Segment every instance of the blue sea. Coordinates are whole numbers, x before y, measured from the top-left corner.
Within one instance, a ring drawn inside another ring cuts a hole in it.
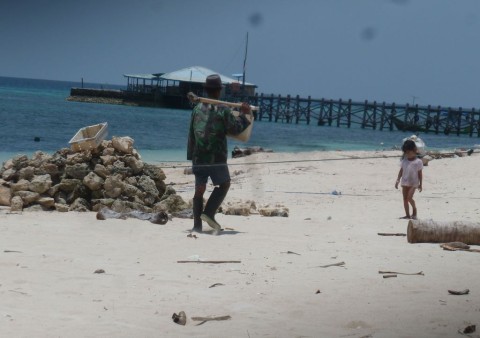
[[[38,150],[51,153],[59,149],[69,146],[69,141],[80,128],[108,121],[109,136],[131,136],[135,141],[135,147],[140,153],[145,161],[152,163],[166,161],[185,161],[187,137],[190,115],[190,111],[183,110],[72,102],[66,101],[71,87],[79,87],[81,83],[44,80],[0,77],[0,163],[18,154],[25,154],[29,156]],[[300,124],[299,125],[261,121],[255,123],[251,139],[247,144],[229,141],[230,151],[235,145],[244,146],[260,146],[271,149],[275,152],[292,152],[334,150],[374,150],[389,149],[400,146],[403,139],[412,133],[366,130],[357,128],[334,127]],[[452,150],[456,148],[469,148],[480,142],[479,138],[464,136],[451,136],[426,134],[420,135],[430,149]],[[84,87],[95,88],[106,87],[100,84],[85,83]],[[107,88],[120,89],[123,87],[111,85]],[[35,138],[41,140],[36,143]]]

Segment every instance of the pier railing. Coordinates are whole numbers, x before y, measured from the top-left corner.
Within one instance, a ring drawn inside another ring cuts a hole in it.
[[[339,100],[323,99],[301,98],[297,96],[266,95],[262,93],[245,98],[250,104],[259,106],[259,110],[256,115],[256,120],[286,123],[297,123],[315,124],[322,126],[350,127],[354,125],[375,130],[397,130],[440,134],[462,134],[480,137],[480,111],[473,109],[468,109],[436,106],[400,105],[393,103],[370,101],[359,102]]]
[[[461,134],[480,137],[480,111],[473,109],[455,108],[438,106],[400,105],[393,103],[370,101],[357,102],[350,100],[341,100],[302,98],[298,96],[264,95],[266,94],[257,94],[253,96],[232,96],[221,98],[230,101],[246,101],[253,105],[260,106],[255,116],[256,120],[286,123],[298,123],[315,124],[320,126],[355,127],[377,130],[396,130],[440,134]],[[78,100],[84,102],[93,102],[97,101],[103,103],[130,104],[191,109],[191,105],[187,98],[186,93],[175,95],[162,95],[162,93],[140,93],[124,91],[72,88],[71,95],[67,100]]]

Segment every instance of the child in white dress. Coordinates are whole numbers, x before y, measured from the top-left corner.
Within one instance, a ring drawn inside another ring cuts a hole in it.
[[[417,148],[414,141],[410,140],[406,140],[402,146],[403,156],[401,162],[401,168],[398,174],[397,180],[394,187],[398,189],[399,182],[402,188],[404,208],[405,210],[405,216],[401,219],[417,219],[417,210],[415,202],[412,198],[417,187],[420,193],[422,190],[422,175],[423,163],[421,159],[417,158]],[[410,217],[409,204],[412,206],[412,214]]]

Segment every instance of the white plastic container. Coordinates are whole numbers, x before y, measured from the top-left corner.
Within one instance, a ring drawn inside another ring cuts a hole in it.
[[[415,142],[417,149],[417,153],[420,155],[425,155],[426,153],[426,149],[425,151],[426,146],[423,140],[419,137],[415,135],[413,135],[409,137],[403,139],[403,143],[407,140],[411,140]]]
[[[77,152],[95,149],[98,147],[108,134],[108,122],[98,124],[81,128],[69,142],[73,151]]]
[[[250,121],[250,124],[244,131],[237,135],[232,135],[228,134],[227,136],[233,139],[243,142],[248,142],[252,132],[254,120],[254,118],[253,114],[245,114],[247,115],[243,115]],[[232,111],[233,114],[238,117],[240,113],[237,111]]]

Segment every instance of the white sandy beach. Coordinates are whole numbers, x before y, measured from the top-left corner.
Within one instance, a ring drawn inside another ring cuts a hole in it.
[[[290,217],[235,216],[217,215],[222,226],[234,228],[218,236],[202,234],[196,239],[187,236],[193,221],[175,218],[164,226],[134,219],[97,221],[94,213],[27,212],[11,215],[8,208],[0,208],[0,337],[454,337],[469,324],[480,324],[480,254],[471,252],[450,252],[442,250],[438,244],[409,244],[405,237],[381,237],[378,232],[407,232],[407,221],[397,219],[404,214],[401,193],[393,188],[399,168],[400,152],[338,152],[259,154],[231,161],[232,187],[225,202],[252,200],[259,204],[282,204],[290,209]],[[415,194],[420,219],[480,221],[480,186],[478,176],[480,156],[475,153],[469,157],[434,160],[424,170],[424,192]],[[174,182],[178,193],[187,201],[193,194],[193,176],[183,175],[183,168],[168,168],[166,183]],[[244,165],[244,163],[382,156],[398,156],[373,159],[350,159],[338,161],[298,162]],[[176,263],[193,257],[214,260],[241,260],[239,264]],[[207,322],[199,326],[190,317],[231,315],[231,320]],[[424,276],[406,275],[384,279],[378,270],[412,273],[423,271]],[[186,326],[173,324],[171,315],[185,310],[188,318]],[[447,289],[461,290],[469,288],[470,294],[462,296],[449,295]],[[344,267],[317,267],[345,261]],[[105,274],[94,274],[96,269],[105,269]],[[480,337],[477,331],[470,337]],[[331,195],[334,190],[342,195]],[[210,288],[215,283],[224,284]]]

